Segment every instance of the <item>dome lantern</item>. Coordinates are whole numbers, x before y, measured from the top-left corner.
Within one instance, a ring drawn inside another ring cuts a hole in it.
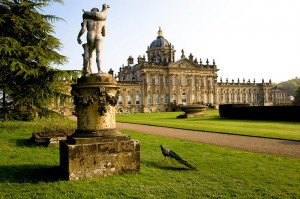
[[[158,36],[157,38],[159,38],[163,37],[163,33],[161,29],[161,27],[159,27]]]
[[[172,47],[170,43],[171,42],[169,42],[163,37],[163,33],[161,27],[159,27],[159,31],[157,32],[158,36],[157,37],[150,45],[150,49],[157,48],[170,48]]]
[[[157,37],[150,45],[147,50],[148,60],[149,63],[155,63],[159,65],[163,65],[166,66],[170,63],[173,63],[174,61],[174,52],[175,52],[174,48],[168,40],[164,38],[162,29],[160,26],[159,29],[157,33]]]

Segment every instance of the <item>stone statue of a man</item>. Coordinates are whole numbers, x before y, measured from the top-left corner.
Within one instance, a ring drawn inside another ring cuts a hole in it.
[[[96,49],[96,60],[98,71],[98,73],[101,73],[101,59],[100,54],[102,50],[103,38],[104,36],[105,38],[105,23],[107,12],[109,5],[103,3],[102,10],[100,13],[98,8],[94,8],[89,12],[83,10],[83,21],[81,25],[81,29],[78,35],[77,40],[80,45],[82,42],[80,38],[84,33],[87,28],[87,44],[83,44],[84,51],[83,58],[84,59],[83,63],[83,69],[84,75],[91,74],[92,72],[92,59],[94,50]]]

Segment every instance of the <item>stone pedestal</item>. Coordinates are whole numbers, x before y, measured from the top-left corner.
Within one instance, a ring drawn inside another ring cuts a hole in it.
[[[78,80],[77,84],[72,85],[72,95],[74,95],[74,100],[76,108],[77,120],[77,131],[65,141],[60,141],[60,166],[64,177],[70,180],[77,180],[82,179],[103,177],[111,175],[129,172],[138,172],[140,167],[140,150],[139,141],[130,139],[130,136],[121,134],[116,128],[115,111],[115,106],[117,102],[117,97],[118,89],[117,84],[111,74],[94,74],[87,77],[83,77]]]

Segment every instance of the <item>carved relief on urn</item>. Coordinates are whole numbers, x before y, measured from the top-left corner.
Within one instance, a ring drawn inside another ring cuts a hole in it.
[[[75,109],[75,113],[78,118],[78,123],[77,130],[82,131],[94,131],[106,129],[111,129],[116,128],[115,113],[115,107],[117,103],[119,88],[117,87],[110,74],[103,74],[95,76],[83,77],[78,84],[72,86],[72,93],[74,96]]]

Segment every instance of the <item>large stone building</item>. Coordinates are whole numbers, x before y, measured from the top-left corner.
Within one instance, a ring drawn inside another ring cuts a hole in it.
[[[270,95],[271,100],[274,105],[291,104],[292,102],[293,101],[289,98],[293,98],[293,96],[288,96],[288,92],[286,91],[284,91],[275,87],[276,88],[272,88]]]
[[[161,28],[159,28],[158,35],[156,39],[151,43],[146,52],[148,58],[138,56],[136,65],[132,56],[129,56],[127,66],[120,67],[118,74],[116,76],[120,89],[119,101],[116,109],[119,113],[158,112],[169,111],[181,105],[198,104],[205,104],[217,108],[219,104],[238,103],[247,103],[253,105],[271,105],[270,93],[271,89],[271,81],[258,83],[254,81],[252,82],[243,80],[235,82],[226,80],[218,82],[217,79],[219,70],[216,65],[214,59],[211,64],[208,60],[198,60],[191,54],[187,57],[182,49],[181,54],[181,58],[175,61],[175,51],[174,47],[168,40],[164,38]]]

